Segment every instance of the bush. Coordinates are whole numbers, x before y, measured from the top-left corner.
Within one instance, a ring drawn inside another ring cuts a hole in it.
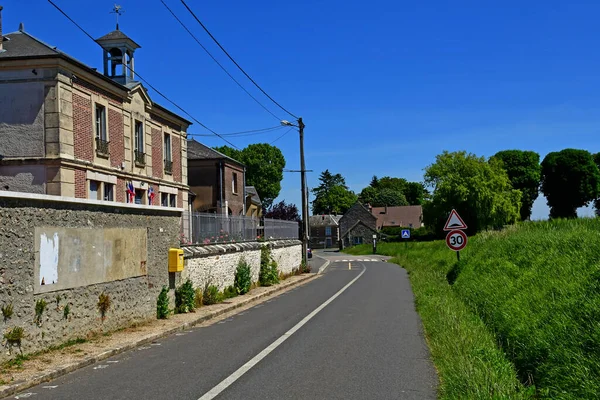
[[[233,285],[228,287],[223,291],[223,295],[224,299],[234,298],[234,297],[238,296],[238,293],[236,288]]]
[[[106,314],[111,305],[111,301],[109,295],[103,292],[99,295],[97,306],[101,316],[101,320],[104,321],[106,317]]]
[[[203,293],[201,289],[200,288],[196,288],[195,291],[194,303],[196,308],[200,308],[203,304]]]
[[[219,303],[223,301],[223,296],[215,285],[211,285],[207,283],[203,291],[203,295],[202,302],[205,305],[210,305]]]
[[[195,292],[192,284],[189,278],[186,282],[179,286],[175,291],[175,300],[176,312],[181,313],[193,312],[195,309]]]
[[[157,299],[157,319],[167,319],[169,312],[169,307],[168,288],[164,285]]]
[[[252,283],[251,280],[251,267],[242,256],[238,263],[235,273],[234,286],[238,294],[242,295],[247,293],[250,289]]]
[[[259,275],[259,282],[261,286],[270,286],[279,283],[279,274],[277,268],[277,263],[271,259],[271,249],[267,246],[263,246],[261,249],[261,263]]]

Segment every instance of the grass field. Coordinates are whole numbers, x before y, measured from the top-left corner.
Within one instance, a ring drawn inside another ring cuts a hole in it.
[[[526,223],[498,232],[483,233],[471,239],[467,248],[461,254],[461,263],[457,264],[455,254],[446,248],[444,242],[410,243],[407,250],[403,244],[380,244],[377,252],[395,257],[394,261],[405,267],[409,272],[419,312],[422,318],[434,360],[441,377],[441,398],[449,399],[470,398],[511,398],[600,399],[600,218]],[[354,248],[348,252],[368,254],[370,249],[366,246]]]

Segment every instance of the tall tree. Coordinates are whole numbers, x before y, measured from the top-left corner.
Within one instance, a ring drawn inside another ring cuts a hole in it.
[[[312,190],[315,198],[312,204],[313,214],[343,214],[356,202],[357,196],[346,187],[345,180],[341,174],[333,174],[326,169],[319,177],[320,185]]]
[[[227,146],[214,147],[215,150],[242,163],[246,166],[246,180],[245,184],[256,188],[265,209],[270,207],[274,199],[278,196],[281,189],[281,182],[283,178],[283,169],[285,166],[285,159],[280,149],[269,144],[263,143],[252,144],[240,151]]]
[[[298,209],[296,205],[291,203],[287,205],[283,199],[282,201],[271,206],[265,214],[264,216],[267,218],[300,222],[301,220]]]
[[[577,208],[585,206],[599,197],[600,179],[600,173],[592,156],[588,151],[575,149],[565,149],[558,152],[551,152],[543,160],[541,166],[541,190],[547,198],[551,218],[577,218]]]
[[[512,150],[506,150],[495,153],[494,157],[501,160],[514,189],[519,189],[522,193],[520,213],[522,221],[530,219],[533,203],[538,198],[541,174],[540,158],[539,154],[532,151]]]
[[[427,192],[423,184],[416,182],[409,182],[402,178],[385,177],[379,178],[375,175],[371,181],[370,185],[363,189],[359,195],[359,200],[364,204],[368,203],[375,207],[392,206],[421,205],[425,198]]]
[[[442,228],[451,210],[456,209],[468,225],[470,233],[474,233],[487,228],[499,228],[507,224],[512,224],[518,220],[521,194],[518,190],[513,189],[508,177],[499,160],[493,158],[488,161],[473,154],[468,154],[464,151],[451,153],[446,151],[436,157],[436,162],[426,168],[425,177],[425,184],[432,188],[432,200],[426,203],[424,209],[425,223],[439,234],[443,233]]]
[[[422,205],[427,197],[428,193],[425,187],[422,183],[418,182],[408,182],[404,191],[404,195],[409,205]]]

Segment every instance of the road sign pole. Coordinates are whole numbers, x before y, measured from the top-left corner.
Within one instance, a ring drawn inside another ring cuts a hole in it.
[[[460,251],[458,251],[456,252],[457,256],[457,261],[460,262]]]

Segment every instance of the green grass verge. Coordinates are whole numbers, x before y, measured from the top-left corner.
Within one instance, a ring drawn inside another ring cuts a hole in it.
[[[524,398],[528,397],[560,399],[596,399],[600,397],[600,219],[584,219],[580,220],[560,220],[521,224],[499,232],[487,232],[470,239],[470,243],[461,254],[461,263],[457,265],[455,254],[447,249],[443,242],[410,243],[406,249],[404,244],[380,244],[377,252],[395,257],[394,261],[407,269],[435,363],[439,371],[441,383],[441,398]],[[370,254],[370,246],[361,246],[349,249],[351,254]]]

